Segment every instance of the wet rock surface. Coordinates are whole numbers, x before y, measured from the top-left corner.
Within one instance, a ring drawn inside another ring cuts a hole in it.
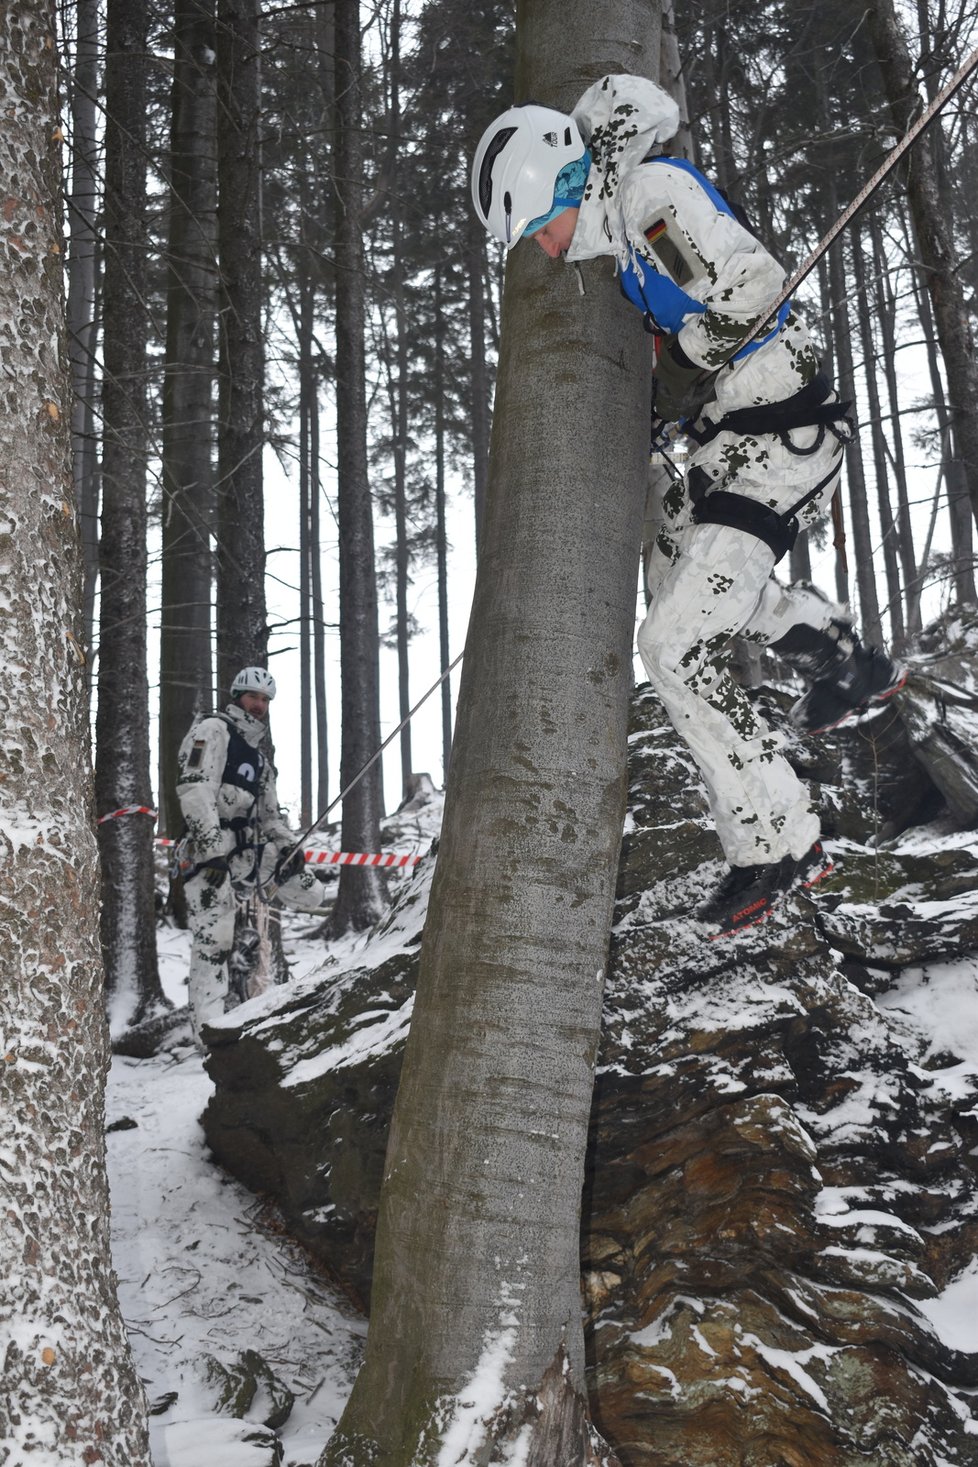
[[[593,1414],[626,1467],[857,1467],[939,1467],[978,1459],[978,1321],[965,1300],[978,1289],[978,842],[964,801],[975,752],[966,649],[956,651],[959,701],[952,744],[943,737],[935,657],[873,718],[787,751],[816,786],[834,871],[808,895],[791,895],[768,921],[736,938],[716,941],[688,915],[723,870],[697,773],[647,687],[635,695],[630,751],[631,783],[588,1164],[582,1243]],[[368,1298],[372,1233],[388,1124],[407,1029],[431,863],[424,863],[364,955],[364,966],[267,995],[215,1029],[209,1068],[218,1086],[204,1122],[215,1156],[248,1185],[275,1198],[291,1229],[361,1303]],[[940,783],[916,751],[933,735],[942,762]],[[762,689],[761,698],[786,707],[791,696]]]

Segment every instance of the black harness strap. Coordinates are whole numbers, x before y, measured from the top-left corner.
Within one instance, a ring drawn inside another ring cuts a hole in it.
[[[852,403],[826,401],[832,391],[829,380],[820,372],[813,380],[790,398],[775,403],[733,410],[715,422],[707,420],[701,424],[684,424],[684,432],[700,446],[710,442],[721,432],[732,432],[743,435],[771,434],[780,437],[791,452],[803,452],[790,443],[786,435],[796,428],[817,427],[830,430],[841,442],[847,442],[854,436],[855,427],[850,415]],[[822,441],[820,437],[808,452],[814,451]],[[836,425],[845,423],[845,429]]]
[[[783,516],[766,506],[746,496],[720,490],[708,494],[693,505],[692,519],[695,524],[717,524],[743,531],[762,541],[773,551],[776,565],[793,546],[799,532],[799,521],[793,516]]]

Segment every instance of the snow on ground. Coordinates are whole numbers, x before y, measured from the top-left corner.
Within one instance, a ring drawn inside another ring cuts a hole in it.
[[[208,1355],[230,1368],[244,1350],[256,1350],[297,1399],[280,1432],[286,1467],[315,1463],[340,1414],[355,1376],[367,1323],[313,1269],[303,1254],[269,1226],[259,1199],[211,1164],[198,1120],[213,1088],[186,1029],[169,1050],[148,1061],[114,1057],[107,1094],[107,1123],[110,1128],[107,1143],[112,1201],[113,1252],[122,1309],[151,1410],[175,1395],[163,1413],[150,1416],[154,1467],[248,1467],[268,1462],[268,1453],[244,1442],[240,1425],[217,1409],[217,1388],[205,1378]],[[175,1004],[185,1004],[189,935],[167,926],[158,932],[164,989]],[[323,961],[323,943],[293,938],[286,945],[297,971],[307,971]],[[268,1418],[268,1391],[259,1391],[245,1419],[256,1423]]]

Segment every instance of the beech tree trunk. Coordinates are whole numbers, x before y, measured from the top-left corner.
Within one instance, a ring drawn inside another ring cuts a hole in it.
[[[625,795],[626,718],[647,450],[649,373],[648,341],[602,260],[583,266],[587,295],[579,295],[576,273],[548,261],[531,244],[513,251],[507,270],[488,497],[440,848],[425,933],[414,1016],[392,1125],[378,1223],[371,1319],[365,1362],[321,1467],[402,1467],[518,1461],[530,1467],[577,1467],[616,1460],[594,1434],[588,1417],[580,1289],[579,1226],[584,1157]],[[595,41],[592,7],[583,0],[526,0],[517,12],[517,100],[532,96],[569,108],[589,81],[609,70],[656,72],[659,52],[657,13],[641,0],[618,0],[602,10],[601,40]],[[555,420],[576,425],[573,433],[554,433]]]
[[[3,333],[3,454],[0,458],[0,579],[4,600],[0,645],[4,669],[0,690],[0,898],[4,927],[0,972],[0,1018],[3,1103],[0,1107],[0,1250],[4,1276],[0,1336],[0,1419],[4,1459],[53,1467],[150,1467],[145,1403],[120,1315],[109,1251],[109,1210],[103,1134],[104,1083],[108,1060],[98,929],[98,871],[87,731],[87,696],[82,659],[81,558],[69,457],[71,405],[59,221],[60,155],[54,7],[45,0],[8,0],[0,9],[0,171],[7,195],[0,216],[0,321]]]
[[[146,97],[147,12],[145,0],[109,0],[106,11],[105,269],[104,273],[102,507],[100,547],[101,596],[95,779],[96,811],[100,817],[128,807],[152,807],[147,668],[146,597],[147,378]],[[121,1025],[135,1024],[166,1005],[157,969],[153,821],[148,815],[135,813],[103,821],[98,828],[102,873],[102,947],[113,1020]]]

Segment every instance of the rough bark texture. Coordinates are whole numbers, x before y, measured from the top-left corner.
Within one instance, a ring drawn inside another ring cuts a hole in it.
[[[71,92],[71,180],[67,220],[70,243],[68,266],[68,299],[67,316],[73,392],[72,411],[72,467],[83,545],[84,573],[83,582],[84,646],[92,646],[95,588],[98,569],[98,468],[95,438],[96,348],[96,243],[98,128],[97,121],[99,0],[77,0],[75,47]]]
[[[365,278],[362,218],[363,159],[359,0],[338,0],[335,9],[336,61],[336,314],[337,512],[340,554],[341,787],[345,788],[380,747],[379,641],[372,502],[368,468],[365,363]],[[353,851],[379,851],[380,823],[384,813],[382,766],[379,760],[342,802],[342,848]],[[344,867],[331,925],[335,934],[368,928],[382,912],[386,899],[384,878],[377,869]]]
[[[54,6],[10,0],[0,10],[0,171],[6,195],[0,217],[0,319],[2,454],[0,458],[0,633],[4,670],[0,701],[0,899],[5,932],[0,965],[0,1250],[5,1274],[0,1310],[0,1462],[65,1467],[98,1462],[110,1467],[149,1467],[145,1406],[119,1313],[109,1255],[108,1204],[102,1124],[107,1047],[97,929],[98,886],[82,665],[80,551],[69,463],[70,388],[65,337],[61,242],[57,216],[59,173]]]
[[[169,224],[167,254],[167,326],[163,402],[162,596],[160,654],[160,832],[177,837],[183,824],[176,795],[177,749],[194,718],[213,707],[211,636],[212,564],[210,538],[213,529],[214,475],[213,388],[216,302],[215,13],[214,0],[178,0],[174,7],[174,56],[169,167]]]
[[[267,647],[262,456],[264,441],[264,384],[260,120],[260,0],[219,0],[217,38],[218,100],[219,253],[221,282],[218,519],[217,667],[218,701],[224,697],[236,672],[244,665],[265,663]]]
[[[107,9],[105,238],[106,268],[103,286],[104,348],[100,622],[95,788],[98,817],[132,806],[152,807],[147,668],[146,599],[146,468],[149,446],[146,391],[148,316],[146,305],[146,7],[142,0],[110,0]],[[105,820],[98,828],[102,873],[102,948],[114,1022],[138,1022],[165,1004],[156,963],[153,820],[142,813]]]
[[[793,747],[801,771],[816,782],[826,837],[841,843],[840,867],[808,898],[736,941],[712,942],[688,912],[721,869],[703,788],[683,744],[646,687],[635,694],[630,742],[630,795],[589,1142],[581,1244],[587,1311],[588,1384],[593,1418],[625,1467],[970,1467],[974,1454],[978,1340],[948,1343],[933,1324],[932,1303],[978,1256],[978,1187],[974,1169],[976,1072],[966,1027],[930,1043],[913,1020],[923,1007],[963,1014],[978,962],[978,902],[974,884],[978,714],[975,622],[938,627],[913,662],[907,690],[865,725]],[[387,1127],[410,1016],[431,863],[426,863],[376,936],[382,959],[336,981],[335,969],[224,1033],[209,1062],[218,1088],[204,1121],[217,1156],[254,1189],[276,1196],[292,1229],[361,1302],[367,1295]],[[971,790],[970,811],[943,798],[931,775],[939,771],[952,797]],[[428,1247],[441,1247],[441,1210],[433,1192]],[[773,717],[782,718],[789,698],[765,688]],[[552,1030],[560,1021],[561,992],[544,1000]],[[522,1140],[531,1149],[542,1121],[536,1111]],[[497,1111],[505,1104],[501,1073],[491,1094]],[[555,1450],[546,1467],[577,1460]]]
[[[975,358],[975,344],[949,218],[942,206],[934,144],[926,131],[915,141],[905,173],[915,235],[930,294],[947,378],[954,440],[963,470],[974,517],[978,522],[978,363]],[[893,122],[899,134],[905,133],[919,109],[919,92],[906,38],[892,0],[876,0],[868,6],[871,36],[882,73]]]

